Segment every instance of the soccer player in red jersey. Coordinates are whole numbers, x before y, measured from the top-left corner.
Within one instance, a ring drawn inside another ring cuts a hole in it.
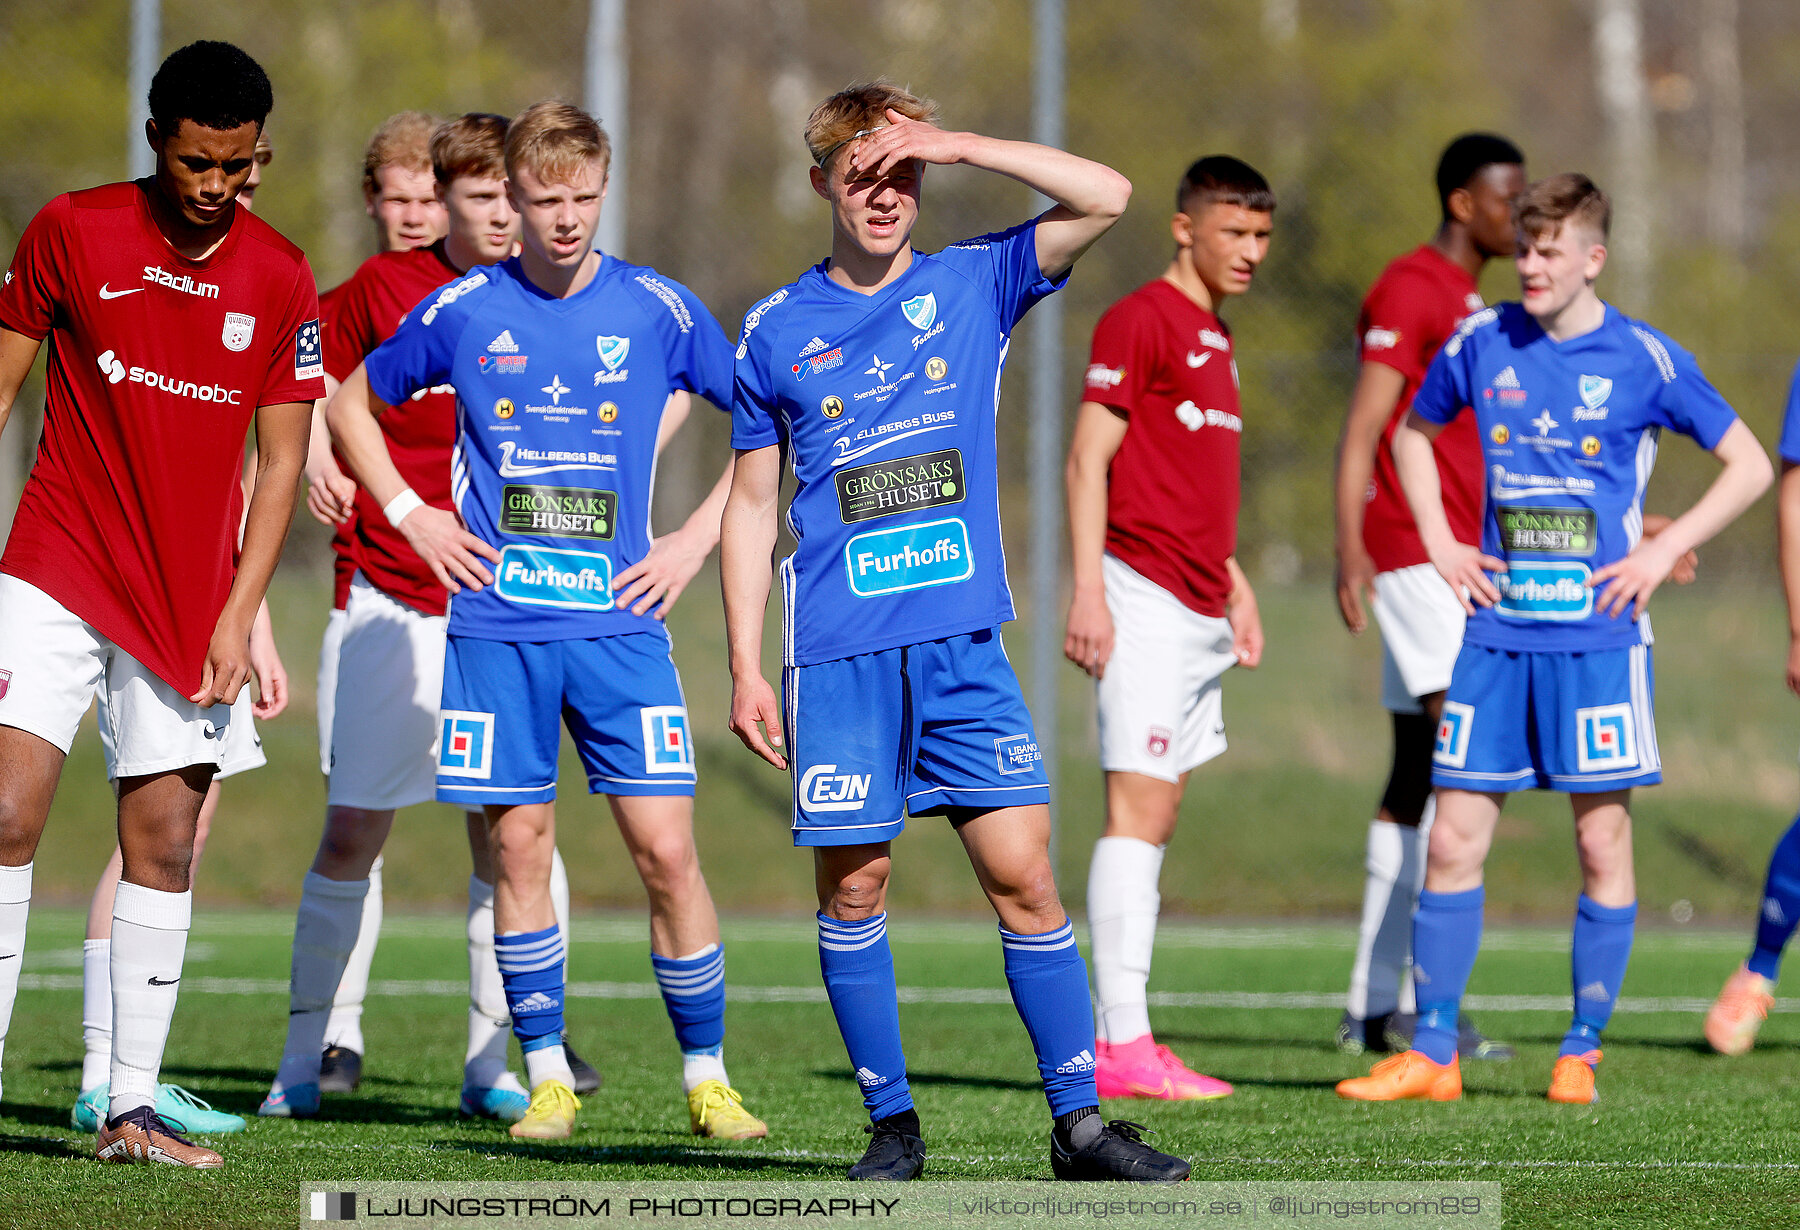
[[[1444,150],[1435,173],[1442,219],[1432,241],[1389,263],[1366,296],[1357,325],[1361,366],[1338,449],[1335,492],[1338,605],[1344,624],[1358,636],[1368,627],[1365,599],[1371,596],[1383,648],[1383,703],[1393,717],[1393,756],[1389,779],[1367,840],[1364,906],[1346,1010],[1336,1033],[1340,1051],[1405,1049],[1412,1029],[1411,916],[1422,879],[1432,805],[1431,760],[1443,698],[1463,636],[1463,605],[1430,564],[1398,481],[1391,442],[1432,359],[1466,315],[1483,307],[1476,280],[1487,260],[1512,254],[1515,238],[1510,203],[1524,189],[1523,154],[1509,140],[1473,132],[1456,138]],[[1482,451],[1471,414],[1465,413],[1433,440],[1447,516],[1460,542],[1479,541],[1484,495]],[[1509,1059],[1512,1048],[1483,1037],[1464,1016],[1460,1050],[1466,1058]]]
[[[364,1050],[359,1020],[369,967],[365,956],[356,985],[345,989],[339,970],[373,948],[381,913],[365,909],[366,894],[374,892],[374,867],[398,809],[435,798],[438,722],[448,593],[364,488],[354,487],[349,550],[356,565],[339,650],[344,703],[335,707],[325,832],[303,886],[294,946],[288,1045],[263,1114],[304,1116],[316,1112],[316,1092],[347,1091],[360,1077]],[[376,254],[341,288],[324,347],[328,378],[346,377],[393,331],[414,306],[471,268],[504,260],[514,249],[519,221],[504,191],[505,118],[472,112],[437,129],[429,149],[450,222],[447,237],[428,246]],[[516,1121],[529,1099],[505,1063],[511,1024],[493,948],[493,871],[484,817],[476,811],[466,817],[474,871],[469,884],[470,1035],[461,1100],[462,1113]],[[446,388],[423,393],[379,419],[389,452],[409,484],[430,504],[452,510],[452,448],[456,431],[454,394]],[[564,926],[567,918],[567,877],[556,855],[552,891]],[[502,346],[493,363],[522,363]]]
[[[152,80],[146,136],[158,158],[154,177],[56,197],[26,228],[0,291],[0,415],[7,413],[45,337],[52,337],[44,434],[0,566],[0,1022],[10,1022],[30,900],[31,864],[67,750],[96,689],[107,692],[120,776],[118,824],[124,871],[115,899],[111,961],[115,1027],[108,1116],[95,1145],[100,1159],[219,1167],[220,1155],[181,1138],[152,1107],[191,918],[190,867],[196,817],[217,766],[232,704],[251,674],[250,631],[286,534],[304,461],[310,405],[322,391],[316,288],[302,253],[233,200],[252,169],[255,142],[273,98],[262,68],[231,44],[198,42],[172,53]],[[259,468],[234,567],[242,499],[237,487],[244,435],[255,418]]]
[[[1235,559],[1242,425],[1232,337],[1217,312],[1226,298],[1245,292],[1268,249],[1275,198],[1263,176],[1236,158],[1215,155],[1195,161],[1180,181],[1171,228],[1177,251],[1166,271],[1110,308],[1097,325],[1066,470],[1075,583],[1064,653],[1096,680],[1107,820],[1089,869],[1088,908],[1097,1009],[1097,1087],[1100,1096],[1192,1100],[1227,1096],[1231,1085],[1191,1070],[1152,1037],[1145,996],[1158,909],[1157,879],[1191,770],[1225,751],[1220,678],[1232,665],[1258,666],[1264,640],[1254,593]]]

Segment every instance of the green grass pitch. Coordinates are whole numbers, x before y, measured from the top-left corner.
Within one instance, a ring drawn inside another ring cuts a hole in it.
[[[1334,1081],[1367,1069],[1330,1045],[1353,937],[1349,928],[1166,925],[1160,938],[1151,1007],[1158,1035],[1197,1067],[1235,1082],[1235,1096],[1209,1104],[1107,1103],[1105,1112],[1151,1125],[1155,1143],[1194,1159],[1196,1180],[1478,1179],[1503,1183],[1507,1226],[1800,1226],[1800,1000],[1782,1004],[1750,1057],[1724,1061],[1699,1046],[1700,1013],[1744,947],[1738,933],[1650,931],[1641,936],[1601,1071],[1602,1104],[1589,1110],[1548,1105],[1542,1097],[1567,1007],[1566,931],[1493,929],[1470,990],[1481,1026],[1521,1046],[1518,1060],[1465,1068],[1466,1099],[1455,1105],[1350,1105],[1332,1095]],[[466,1005],[460,916],[391,915],[377,957],[367,1015],[368,1073],[358,1093],[331,1098],[318,1122],[255,1121],[240,1135],[216,1138],[228,1165],[213,1175],[93,1163],[92,1140],[67,1124],[80,1073],[79,916],[73,910],[35,912],[6,1057],[0,1119],[0,1225],[294,1225],[302,1180],[837,1179],[862,1148],[860,1101],[820,988],[814,940],[806,917],[728,918],[731,1004],[726,1059],[748,1105],[772,1124],[767,1141],[715,1145],[689,1136],[672,1037],[650,976],[642,919],[614,914],[578,921],[570,965],[572,1039],[606,1074],[567,1144],[515,1144],[499,1126],[455,1118]],[[892,932],[910,1065],[931,1152],[928,1178],[1047,1179],[1047,1118],[1022,1028],[1008,1003],[993,926],[978,922],[896,920]],[[283,1042],[289,913],[212,911],[198,917],[164,1075],[227,1110],[253,1115]]]

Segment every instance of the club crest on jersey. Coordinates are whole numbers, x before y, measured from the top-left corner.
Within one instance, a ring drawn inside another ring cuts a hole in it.
[[[631,340],[627,337],[601,335],[596,337],[596,345],[599,358],[609,371],[617,371],[627,359]]]
[[[225,315],[221,339],[226,348],[234,352],[242,352],[248,347],[252,339],[255,322],[255,316],[228,311]]]
[[[1606,402],[1613,387],[1613,381],[1608,378],[1586,375],[1579,376],[1578,387],[1581,400],[1588,409],[1597,409]]]
[[[1630,703],[1576,709],[1578,770],[1583,772],[1636,767],[1639,761],[1635,738],[1634,717]]]
[[[922,330],[929,329],[937,318],[937,306],[933,292],[903,301],[901,307],[904,317],[916,328]]]

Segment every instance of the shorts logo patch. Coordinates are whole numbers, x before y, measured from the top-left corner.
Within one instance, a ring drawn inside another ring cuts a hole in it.
[[[441,726],[438,771],[441,777],[487,779],[491,778],[493,737],[495,718],[493,713],[445,710],[441,714]]]
[[[650,774],[691,774],[695,769],[689,737],[687,711],[681,706],[658,706],[640,708],[645,756],[645,771]]]
[[[1575,713],[1577,744],[1577,767],[1581,773],[1633,768],[1639,765],[1632,706],[1628,703],[1577,709]]]
[[[866,598],[958,582],[973,576],[974,566],[965,523],[958,518],[865,533],[851,538],[844,549],[850,590],[856,596]]]
[[[1148,731],[1146,749],[1151,757],[1160,758],[1167,754],[1174,734],[1167,728],[1159,726],[1151,726]]]
[[[570,609],[602,611],[614,609],[611,559],[604,554],[509,545],[502,549],[495,589],[503,599],[524,604]]]
[[[1042,762],[1042,753],[1036,740],[1028,733],[997,737],[994,742],[998,772],[1003,776],[1030,772]]]
[[[1439,725],[1433,758],[1434,763],[1450,768],[1460,769],[1465,767],[1474,715],[1474,707],[1464,703],[1445,701]]]
[[[1496,610],[1502,614],[1524,619],[1566,622],[1586,619],[1593,611],[1594,591],[1585,584],[1592,572],[1587,565],[1576,563],[1515,563],[1510,564],[1509,571],[1495,574],[1494,580],[1501,594]]]
[[[9,690],[12,673],[11,669],[0,669],[0,699],[4,698]]]
[[[854,467],[836,472],[833,477],[839,501],[841,521],[848,524],[916,509],[959,503],[965,498],[966,486],[960,449],[949,449]]]
[[[833,812],[862,810],[868,797],[872,775],[839,773],[837,764],[820,764],[807,769],[800,780],[798,792],[802,808],[810,812]]]

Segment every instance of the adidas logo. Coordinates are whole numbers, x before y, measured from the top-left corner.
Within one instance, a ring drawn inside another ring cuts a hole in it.
[[[514,1002],[511,1006],[512,1013],[516,1014],[560,1008],[560,1002],[540,992],[536,992],[522,1000]]]
[[[1057,1067],[1055,1071],[1059,1074],[1070,1074],[1093,1071],[1095,1067],[1095,1058],[1089,1049],[1084,1048],[1081,1052]]]
[[[1521,387],[1514,368],[1509,365],[1496,376],[1491,383],[1493,388],[1500,389],[1517,389]]]
[[[798,357],[805,358],[827,349],[829,345],[816,335],[802,350]]]
[[[859,1067],[855,1073],[856,1078],[861,1086],[868,1087],[876,1086],[887,1083],[888,1078],[880,1075],[865,1067]]]
[[[1578,994],[1579,999],[1603,1003],[1611,1001],[1611,997],[1603,983],[1597,980],[1582,987]]]
[[[514,354],[519,351],[519,347],[512,337],[509,330],[504,330],[486,348],[489,353],[500,354]]]
[[[1778,900],[1771,896],[1764,899],[1762,907],[1762,915],[1769,923],[1779,926],[1786,925],[1787,920]]]

